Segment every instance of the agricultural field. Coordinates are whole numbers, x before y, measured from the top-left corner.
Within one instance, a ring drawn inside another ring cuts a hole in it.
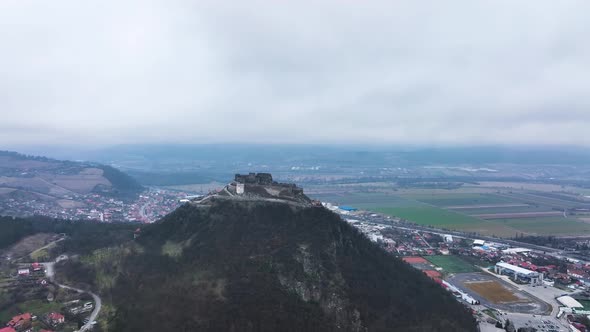
[[[486,206],[505,205],[510,203],[514,204],[511,200],[503,197],[492,194],[476,193],[445,193],[441,194],[408,194],[402,195],[402,197],[441,207],[464,206],[477,206],[482,205]]]
[[[511,206],[506,205],[504,206],[484,207],[480,205],[478,206],[468,206],[460,208],[446,207],[446,208],[457,212],[462,213],[469,215],[493,214],[506,213],[523,213],[546,212],[553,212],[544,207],[538,207],[530,205],[523,205],[521,206],[516,204]]]
[[[412,199],[405,197],[379,193],[355,193],[351,194],[329,197],[321,197],[322,200],[331,202],[342,205],[350,205],[357,208],[381,213],[401,218],[417,224],[431,226],[446,229],[453,229],[490,235],[505,237],[514,237],[518,231],[504,225],[476,218]]]
[[[489,235],[504,237],[512,237],[516,235],[517,231],[507,226],[490,221],[487,221],[462,214],[427,205],[420,205],[408,207],[384,207],[372,209],[373,211],[401,218],[417,224],[444,229],[452,229]]]
[[[503,224],[508,227],[516,229],[524,233],[535,235],[560,235],[564,236],[569,235],[577,235],[590,234],[590,224],[574,218],[552,217],[539,217],[537,218],[500,219],[493,220],[494,222]]]
[[[412,198],[426,204],[430,204],[460,214],[467,215],[473,218],[485,220],[501,227],[494,231],[502,236],[511,237],[515,234],[502,235],[499,229],[508,229],[529,235],[581,235],[586,234],[590,236],[590,225],[583,220],[584,215],[576,216],[568,215],[567,210],[579,207],[584,207],[584,199],[567,194],[557,193],[527,191],[526,192],[486,193],[475,194],[471,193],[447,193],[411,195],[403,195],[407,199]],[[458,229],[470,230],[460,225],[450,225]]]
[[[580,235],[590,235],[590,209],[587,213],[582,210],[590,206],[590,199],[568,192],[551,192],[533,191],[529,188],[546,189],[558,189],[562,187],[551,185],[521,184],[526,190],[516,190],[520,183],[507,183],[507,188],[501,188],[501,183],[487,183],[496,186],[494,192],[491,187],[482,187],[480,192],[476,192],[479,188],[474,185],[456,190],[426,189],[407,189],[389,192],[361,192],[330,194],[318,198],[332,203],[352,206],[361,209],[378,212],[397,217],[422,225],[426,225],[444,229],[452,229],[489,235],[512,238],[518,234],[533,235],[555,235],[559,236]]]
[[[443,268],[443,272],[450,273],[459,273],[476,272],[480,271],[476,267],[460,258],[456,256],[429,256],[424,257],[433,264],[439,267]]]

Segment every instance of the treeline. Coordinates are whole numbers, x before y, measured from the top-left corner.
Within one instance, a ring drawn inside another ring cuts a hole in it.
[[[0,156],[6,156],[19,160],[33,160],[46,162],[55,161],[55,160],[45,157],[39,156],[27,155],[12,151],[8,151],[0,150]]]
[[[122,196],[132,196],[137,194],[144,189],[142,185],[134,178],[123,172],[113,167],[106,165],[99,165],[98,167],[103,170],[103,175],[113,186],[113,193]]]
[[[11,217],[0,217],[0,249],[3,249],[9,247],[17,242],[26,236],[34,234],[34,230],[31,222],[20,219],[16,219]]]
[[[109,246],[129,240],[133,238],[133,232],[138,226],[137,224],[123,223],[112,223],[108,224],[89,221],[69,221],[54,219],[43,217],[19,218],[7,217],[0,217],[0,250],[12,246],[24,237],[38,233],[63,233],[67,235],[67,239],[60,243],[64,251],[85,254],[100,248]]]
[[[522,233],[519,234],[513,239],[518,241],[532,244],[554,248],[559,248],[563,245],[562,240],[554,236],[532,236],[526,235],[526,236]]]

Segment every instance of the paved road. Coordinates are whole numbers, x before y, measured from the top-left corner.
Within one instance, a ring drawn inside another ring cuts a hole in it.
[[[99,314],[102,306],[102,302],[100,297],[92,292],[61,284],[55,282],[55,263],[63,260],[67,259],[67,256],[62,255],[53,262],[49,262],[41,263],[45,268],[47,277],[54,283],[60,287],[66,289],[73,290],[79,293],[87,293],[92,296],[95,303],[94,309],[88,319],[88,322],[80,328],[79,332],[83,332],[88,330],[92,328],[92,323],[95,321]]]
[[[146,220],[148,219],[146,213],[145,215],[145,210],[148,204],[149,203],[146,203],[142,205],[139,212],[140,212],[140,215],[142,219]]]

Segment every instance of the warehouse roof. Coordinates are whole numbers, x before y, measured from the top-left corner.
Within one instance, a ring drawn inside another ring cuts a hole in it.
[[[481,246],[484,245],[485,241],[484,240],[480,240],[476,239],[475,241],[474,239],[473,245]]]
[[[516,253],[529,252],[532,250],[525,248],[511,248],[501,251],[504,253],[510,254],[511,253]]]
[[[584,308],[584,306],[579,302],[570,296],[562,296],[556,299],[559,303],[560,303],[570,308]]]
[[[496,266],[513,271],[517,273],[526,275],[533,274],[538,274],[538,273],[521,267],[506,263],[502,262],[500,262],[496,264]]]

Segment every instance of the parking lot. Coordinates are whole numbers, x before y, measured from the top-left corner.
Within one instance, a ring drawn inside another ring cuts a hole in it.
[[[556,318],[549,316],[542,316],[526,314],[508,313],[503,313],[502,316],[503,319],[508,319],[513,322],[516,328],[528,327],[532,327],[536,329],[540,332],[547,332],[568,331]]]

